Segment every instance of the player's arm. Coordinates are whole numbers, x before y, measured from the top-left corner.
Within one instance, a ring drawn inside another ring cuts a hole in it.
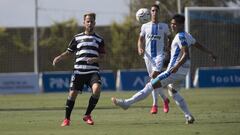
[[[143,55],[144,53],[144,44],[145,40],[143,36],[140,35],[138,39],[138,44],[137,42],[138,49],[138,53],[139,55]]]
[[[66,58],[71,55],[73,54],[67,50],[67,51],[64,52],[58,56],[54,58],[52,65],[53,63],[53,67],[54,66],[60,61]]]
[[[95,63],[99,63],[104,57],[105,56],[104,53],[100,53],[102,54],[99,54],[99,57],[95,57],[87,59],[87,63],[90,64]]]
[[[196,42],[193,46],[202,51],[208,54],[209,54],[209,56],[214,60],[212,61],[216,61],[216,57],[213,52],[209,50],[202,45],[198,42]]]
[[[176,73],[178,71],[179,67],[183,65],[189,58],[189,53],[188,46],[186,45],[184,46],[182,46],[181,49],[182,56],[181,57],[177,64],[169,71],[172,73]]]

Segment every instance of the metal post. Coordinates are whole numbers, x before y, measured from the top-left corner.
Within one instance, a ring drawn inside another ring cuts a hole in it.
[[[186,7],[185,10],[185,31],[189,33],[190,31],[190,20],[188,7]],[[185,87],[186,89],[190,89],[191,87],[191,81],[192,83],[191,78],[191,60],[190,63],[190,69],[186,77],[185,82],[186,80]],[[191,49],[189,48],[190,56],[191,54]]]
[[[38,56],[38,0],[35,0],[35,18],[34,33],[34,72],[37,73],[39,72]]]
[[[177,0],[178,13],[179,14],[181,14],[181,0]]]

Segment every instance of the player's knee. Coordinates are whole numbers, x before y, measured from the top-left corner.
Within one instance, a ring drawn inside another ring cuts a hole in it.
[[[173,95],[177,93],[177,90],[173,89],[175,88],[169,87],[168,88],[168,92],[169,96],[173,97]]]
[[[73,101],[77,100],[76,99],[76,96],[73,96],[69,95],[67,99]]]
[[[76,98],[78,94],[78,91],[76,90],[70,90],[68,97],[69,100],[75,101]]]
[[[92,87],[92,96],[96,98],[99,98],[100,97],[101,89],[101,85],[96,83],[96,85],[95,83]]]

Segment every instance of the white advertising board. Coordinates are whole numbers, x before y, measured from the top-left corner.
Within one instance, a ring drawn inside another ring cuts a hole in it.
[[[1,73],[0,76],[0,94],[7,94],[24,93],[40,93],[39,82],[38,74],[32,73]]]

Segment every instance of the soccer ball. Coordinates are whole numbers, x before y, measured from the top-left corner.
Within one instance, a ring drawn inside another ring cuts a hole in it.
[[[142,24],[147,22],[150,21],[150,17],[151,18],[149,9],[145,8],[140,8],[136,13],[136,20]]]

